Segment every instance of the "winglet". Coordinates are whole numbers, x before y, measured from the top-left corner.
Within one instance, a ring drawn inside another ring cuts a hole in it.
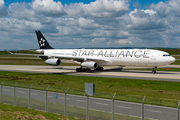
[[[5,49],[4,48],[5,52],[6,52],[10,54],[14,54],[13,53]]]

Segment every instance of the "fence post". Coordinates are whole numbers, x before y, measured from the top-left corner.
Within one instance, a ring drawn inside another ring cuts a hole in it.
[[[28,85],[29,89],[29,108],[27,109],[31,109],[31,86],[33,85],[32,83],[29,87]]]
[[[114,120],[114,100],[116,93],[115,93],[113,97],[111,95],[112,99],[112,120]]]
[[[89,97],[88,93],[86,93],[86,92],[85,90],[86,95],[87,95],[87,103],[86,108],[87,106],[86,111],[86,120],[89,120]],[[90,91],[89,90],[89,92],[90,92]]]
[[[114,120],[114,100],[116,93],[115,93],[113,97],[110,93],[110,95],[112,99],[112,120]]]
[[[3,86],[4,80],[1,84],[1,103],[3,103]]]
[[[89,95],[87,93],[87,118],[85,119],[89,120]]]
[[[177,110],[177,120],[179,120],[179,108],[180,100],[179,103],[176,105],[178,105]]]
[[[142,101],[142,120],[144,120],[144,101],[146,96],[145,95]]]
[[[47,91],[50,86],[46,87],[48,88],[45,88],[46,92],[46,100],[45,111],[48,112],[48,105],[47,92],[49,91]]]
[[[65,105],[64,112],[64,116],[67,116],[67,92],[69,88],[65,91],[66,90],[62,90],[65,92]]]
[[[14,106],[16,106],[16,86],[18,82],[14,85]]]

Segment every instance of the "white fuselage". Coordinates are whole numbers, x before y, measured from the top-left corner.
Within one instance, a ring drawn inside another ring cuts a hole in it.
[[[84,61],[91,59],[90,61],[95,61],[98,65],[99,66],[144,66],[153,67],[167,65],[175,61],[175,58],[171,56],[166,52],[161,51],[157,50],[147,49],[52,49],[48,50],[44,49],[43,51],[45,56],[46,55],[50,57],[53,56],[61,58],[70,59],[74,59],[72,60],[79,58],[83,58]],[[104,62],[102,61],[97,61],[100,60],[104,60]]]

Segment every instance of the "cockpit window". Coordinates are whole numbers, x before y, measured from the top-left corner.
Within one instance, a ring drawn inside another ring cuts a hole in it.
[[[163,57],[170,56],[172,55],[169,54],[163,54]]]

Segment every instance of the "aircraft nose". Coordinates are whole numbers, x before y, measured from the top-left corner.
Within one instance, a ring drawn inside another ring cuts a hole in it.
[[[172,56],[170,61],[171,61],[172,64],[176,59],[173,57]]]

